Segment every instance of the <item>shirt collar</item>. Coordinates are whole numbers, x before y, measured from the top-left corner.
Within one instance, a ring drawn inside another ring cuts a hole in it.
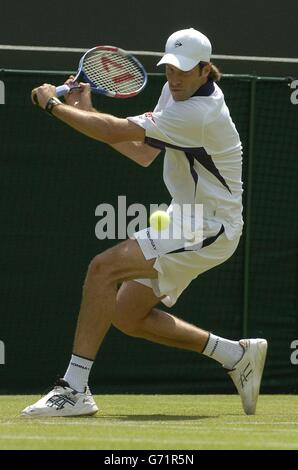
[[[198,89],[192,96],[192,97],[197,96],[208,96],[212,95],[215,89],[214,83],[213,79],[209,77],[207,82]]]

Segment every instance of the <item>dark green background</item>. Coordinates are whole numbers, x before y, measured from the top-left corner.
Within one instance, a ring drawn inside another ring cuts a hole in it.
[[[148,168],[142,168],[99,142],[89,140],[30,104],[30,89],[43,82],[60,83],[63,77],[47,74],[2,72],[0,76],[6,87],[6,104],[0,106],[0,221],[1,225],[0,270],[1,309],[0,314],[0,339],[6,343],[6,364],[0,367],[0,392],[28,392],[41,391],[48,386],[58,373],[63,374],[68,363],[80,300],[82,285],[88,264],[94,255],[113,245],[116,241],[98,241],[95,236],[95,207],[104,202],[116,205],[118,195],[127,195],[127,203],[169,203],[169,197],[162,180],[162,155]],[[298,106],[290,103],[291,92],[286,80],[256,80],[256,97],[251,101],[252,79],[248,77],[225,77],[221,84],[244,146],[245,207],[251,202],[249,213],[245,210],[245,231],[236,254],[226,263],[204,274],[192,283],[172,309],[178,316],[222,336],[238,339],[247,333],[250,337],[266,337],[270,343],[263,388],[265,392],[295,392],[298,388],[298,367],[290,364],[291,342],[298,337],[297,287],[297,234]],[[167,348],[125,336],[112,328],[105,340],[92,372],[91,383],[92,389],[99,392],[185,393],[230,392],[234,387],[218,364],[195,353]],[[161,76],[150,76],[148,86],[142,95],[130,100],[117,100],[101,97],[94,99],[100,110],[122,116],[139,114],[153,109],[164,81]]]

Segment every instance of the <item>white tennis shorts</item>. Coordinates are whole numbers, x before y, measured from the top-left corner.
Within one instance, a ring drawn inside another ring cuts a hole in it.
[[[168,307],[173,306],[181,294],[193,279],[197,278],[201,274],[226,261],[235,251],[238,245],[241,233],[234,240],[229,240],[225,234],[224,227],[219,224],[220,230],[218,230],[192,249],[184,250],[182,240],[168,239],[157,239],[152,236],[152,229],[149,227],[140,231],[135,233],[133,237],[138,243],[146,259],[155,259],[154,267],[158,273],[157,279],[135,279],[135,281],[152,288],[154,293],[158,297],[166,296],[161,301]]]

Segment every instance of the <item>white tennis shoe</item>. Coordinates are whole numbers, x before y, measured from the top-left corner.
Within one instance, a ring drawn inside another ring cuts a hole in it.
[[[58,379],[53,388],[50,392],[35,403],[25,408],[21,413],[22,416],[31,417],[56,417],[79,416],[87,416],[95,414],[98,410],[97,406],[88,387],[86,387],[85,392],[81,393],[71,388],[68,383],[62,379]]]
[[[242,357],[228,373],[234,383],[241,398],[242,404],[244,411],[247,415],[251,415],[255,414],[260,388],[263,371],[267,352],[267,341],[264,339],[257,338],[255,339],[241,339],[239,342],[244,349],[244,353]]]

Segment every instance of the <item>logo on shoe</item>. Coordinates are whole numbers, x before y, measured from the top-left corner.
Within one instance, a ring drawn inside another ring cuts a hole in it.
[[[239,377],[242,389],[243,389],[248,381],[248,378],[252,372],[252,368],[250,363],[248,363],[244,370],[240,372],[240,376]]]
[[[53,395],[52,397],[47,400],[46,405],[49,407],[53,407],[57,409],[55,410],[60,410],[64,408],[65,404],[67,403],[72,406],[75,406],[76,402],[76,401],[69,398],[68,396],[64,395]]]

